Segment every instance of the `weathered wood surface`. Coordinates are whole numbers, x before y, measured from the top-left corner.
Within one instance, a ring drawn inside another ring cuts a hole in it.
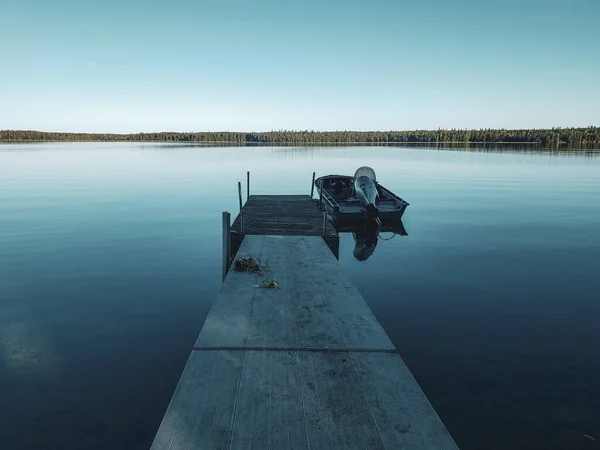
[[[196,348],[233,347],[255,348],[263,346],[293,348],[372,349],[395,350],[393,345],[358,291],[346,278],[340,266],[320,237],[286,236],[261,236],[253,235],[245,237],[238,252],[239,256],[252,256],[268,263],[270,268],[267,278],[278,281],[280,289],[255,289],[254,286],[262,282],[264,278],[244,273],[230,273],[227,277],[215,303],[208,316],[196,343]],[[232,327],[234,319],[236,326]]]
[[[356,289],[350,285],[338,263],[320,237],[286,236],[245,236],[237,256],[251,255],[269,261],[271,269],[268,277],[278,280],[281,289],[256,288],[262,280],[261,276],[230,270],[192,352],[152,446],[152,450],[246,449],[458,449],[452,439],[387,336]]]
[[[251,195],[243,207],[243,217],[244,235],[295,235],[322,236],[323,230],[323,214],[309,195]],[[232,225],[232,230],[241,233],[241,218],[239,214]],[[327,220],[326,231],[326,236],[336,236],[337,234],[333,226]]]
[[[251,449],[453,449],[457,447],[433,409],[397,354],[360,352],[325,352],[238,350],[192,351],[192,353],[152,446],[152,450]]]

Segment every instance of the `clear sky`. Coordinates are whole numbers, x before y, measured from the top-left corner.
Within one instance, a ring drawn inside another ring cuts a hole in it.
[[[345,0],[341,1],[189,0],[0,0],[0,129],[109,132],[226,130],[238,131],[264,131],[281,129],[346,130],[390,130],[456,128],[519,128],[600,125],[600,0],[452,0]]]

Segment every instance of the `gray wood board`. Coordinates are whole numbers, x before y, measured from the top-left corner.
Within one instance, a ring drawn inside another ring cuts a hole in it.
[[[205,350],[192,352],[152,446],[152,450],[183,449],[298,449],[303,448],[326,449],[430,449],[457,450],[456,445],[399,356],[395,354],[373,353],[266,351]]]
[[[252,304],[254,295],[257,291],[255,286],[259,283],[259,275],[237,272],[230,267],[229,271],[206,319],[201,332],[211,336],[215,343],[223,344],[228,341],[230,333],[234,330],[239,334],[247,333],[249,312],[247,304],[238,300],[245,299],[248,304]],[[261,259],[262,255],[263,239],[259,237],[253,238],[245,237],[235,257],[243,257],[250,256]],[[228,301],[234,299],[237,301]]]
[[[258,347],[283,348],[396,350],[389,338],[356,288],[349,283],[339,264],[322,238],[297,236],[248,236],[244,238],[238,254],[255,256],[269,264],[268,280],[275,279],[279,285],[280,289],[257,288],[263,281],[263,276],[230,270],[196,342],[196,348],[214,347],[254,348]]]
[[[251,195],[243,207],[244,234],[276,234],[321,236],[323,232],[323,213],[309,195]],[[239,213],[232,225],[232,229],[241,232],[241,222]],[[333,225],[327,220],[326,227],[326,235],[337,235]]]

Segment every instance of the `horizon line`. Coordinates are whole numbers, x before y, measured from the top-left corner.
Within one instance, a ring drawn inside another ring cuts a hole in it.
[[[418,132],[453,131],[521,131],[525,130],[530,131],[544,131],[563,130],[586,129],[594,129],[599,127],[599,125],[588,125],[586,126],[555,126],[548,128],[442,128],[431,129],[427,128],[375,130],[352,130],[354,129],[340,130],[274,129],[267,131],[241,131],[223,130],[211,131],[207,130],[195,131],[147,131],[129,132],[97,131],[93,132],[77,131],[45,131],[33,129],[0,129],[0,133],[7,132],[28,132],[53,134],[96,135],[110,134],[115,135],[131,135],[154,134],[181,133],[191,134],[208,133],[226,133],[249,134],[255,134],[276,133],[280,132],[289,133],[395,133]]]

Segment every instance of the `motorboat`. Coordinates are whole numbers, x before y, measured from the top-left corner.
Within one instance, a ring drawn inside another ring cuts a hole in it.
[[[343,175],[328,175],[319,177],[315,181],[315,187],[319,196],[319,207],[331,216],[333,220],[344,221],[361,221],[366,220],[389,221],[399,221],[409,204],[398,196],[378,183],[373,169],[367,166],[363,166],[358,168],[353,176]]]

